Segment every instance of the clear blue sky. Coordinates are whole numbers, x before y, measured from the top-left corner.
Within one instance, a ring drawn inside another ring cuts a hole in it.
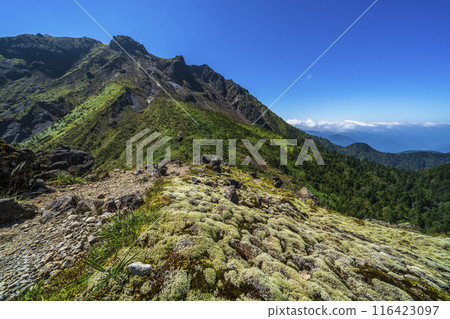
[[[238,1],[234,0],[220,1],[203,0],[177,1],[136,1],[98,1],[78,0],[111,34],[125,34],[144,44],[150,53],[163,57],[184,56],[188,64],[208,64],[218,72],[242,85],[265,104],[270,105],[374,0],[346,0]],[[342,120],[375,121],[417,121],[450,122],[450,0],[379,0],[377,4],[316,64],[304,78],[300,81],[273,107],[273,111],[286,119]],[[88,36],[108,43],[109,39],[72,0],[41,1],[2,1],[0,13],[0,36],[11,36],[24,33],[40,33],[58,36]]]

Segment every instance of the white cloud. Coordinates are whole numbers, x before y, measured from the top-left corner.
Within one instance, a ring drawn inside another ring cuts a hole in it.
[[[423,123],[413,122],[364,122],[352,120],[334,121],[320,120],[322,121],[315,121],[311,119],[304,120],[294,119],[289,119],[285,121],[292,125],[299,127],[300,129],[309,130],[328,131],[341,132],[367,128],[375,129],[382,128],[392,128],[402,126],[414,126],[414,125],[426,127],[431,127],[441,125],[450,125],[450,123],[438,122],[427,122]]]

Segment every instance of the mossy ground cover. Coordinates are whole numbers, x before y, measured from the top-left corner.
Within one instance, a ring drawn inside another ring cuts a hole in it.
[[[444,237],[432,237],[392,227],[386,227],[344,216],[333,211],[314,206],[295,197],[289,190],[273,188],[269,180],[263,179],[254,180],[246,173],[234,168],[228,168],[219,176],[205,166],[192,168],[193,175],[164,179],[148,191],[145,207],[133,213],[138,220],[152,212],[152,222],[137,222],[138,227],[131,237],[110,249],[106,257],[98,261],[103,268],[110,265],[113,258],[121,259],[131,256],[130,262],[138,261],[151,264],[154,268],[149,276],[131,276],[125,266],[91,297],[96,300],[449,300],[449,239]],[[91,277],[69,295],[62,296],[57,292],[47,294],[44,298],[84,299],[101,283],[105,275],[100,271],[94,271]],[[222,196],[229,177],[242,181],[243,185],[238,191],[239,204],[234,204]],[[263,196],[262,204],[258,204],[252,199],[257,195]],[[104,248],[107,241],[102,241],[94,251]],[[201,179],[199,184],[192,184],[192,176]],[[58,277],[49,282],[47,287],[59,281]]]

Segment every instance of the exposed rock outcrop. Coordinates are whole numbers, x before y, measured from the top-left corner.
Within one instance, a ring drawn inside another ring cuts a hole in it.
[[[0,199],[0,224],[8,223],[23,219],[30,218],[37,214],[37,207],[32,205],[22,204],[17,203],[14,199],[7,198],[5,199]]]

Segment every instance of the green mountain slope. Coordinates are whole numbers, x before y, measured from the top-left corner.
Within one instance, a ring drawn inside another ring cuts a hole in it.
[[[119,36],[115,38],[161,86],[148,77],[116,44],[104,45],[92,40],[90,51],[81,54],[64,72],[48,74],[32,67],[33,63],[25,60],[23,69],[30,71],[18,78],[4,77],[0,95],[7,104],[0,107],[0,135],[8,142],[21,142],[21,146],[36,149],[54,148],[61,143],[90,152],[95,156],[97,168],[105,170],[125,166],[125,141],[145,128],[173,137],[171,143],[174,158],[186,161],[191,160],[192,140],[196,138],[249,139],[254,145],[259,139],[284,138],[297,139],[300,146],[309,135],[289,125],[269,110],[255,125],[251,125],[265,108],[254,96],[231,80],[227,80],[207,66],[188,66],[182,57],[163,59],[149,54],[142,45],[127,37]],[[390,168],[343,155],[318,145],[327,166],[318,166],[314,163],[307,162],[300,166],[293,165],[300,151],[300,147],[290,147],[288,166],[279,166],[279,148],[266,143],[260,151],[269,167],[250,166],[247,170],[258,170],[264,174],[281,174],[288,188],[297,189],[306,185],[318,197],[322,204],[348,215],[360,218],[381,219],[396,223],[407,221],[424,231],[449,233],[450,198],[449,177],[445,167],[416,172]],[[0,53],[2,57],[2,75],[17,68],[6,43],[12,42],[3,37],[0,41]],[[249,154],[239,141],[238,156],[241,160]],[[38,36],[27,35],[22,41],[34,43],[39,40]],[[17,94],[25,85],[33,95]],[[177,101],[178,105],[168,97],[166,91]],[[199,126],[184,112],[186,111],[197,121]],[[46,114],[43,121],[37,114]],[[161,149],[157,156],[163,156]]]

